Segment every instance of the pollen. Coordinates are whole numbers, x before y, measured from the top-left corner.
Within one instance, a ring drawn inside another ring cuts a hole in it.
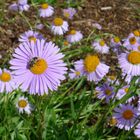
[[[46,9],[50,6],[46,3],[45,3],[41,5],[42,10],[43,9]]]
[[[87,72],[90,73],[95,71],[100,62],[99,58],[97,57],[99,56],[93,55],[89,55],[85,58],[84,63],[84,67]]]
[[[76,76],[80,76],[80,72],[78,71],[75,72]]]
[[[139,37],[140,35],[140,31],[138,30],[134,30],[133,33],[136,37]]]
[[[9,82],[11,79],[11,75],[7,72],[3,72],[0,76],[0,80],[3,82]]]
[[[120,38],[118,37],[114,37],[114,41],[115,43],[119,43],[120,42]]]
[[[133,45],[136,43],[136,38],[135,37],[131,37],[129,40],[130,44]]]
[[[76,30],[71,30],[69,34],[74,35],[76,34]]]
[[[29,41],[33,41],[35,44],[37,39],[33,36],[30,36],[32,37],[29,37]]]
[[[129,53],[128,56],[128,61],[133,64],[135,65],[140,64],[140,52],[134,51],[133,51]]]
[[[61,18],[55,18],[54,20],[54,24],[55,26],[59,26],[63,25],[63,19]]]
[[[125,110],[122,115],[124,119],[129,120],[133,118],[134,114],[131,110]]]
[[[102,48],[105,44],[104,40],[101,40],[99,43],[101,47],[102,45]]]
[[[44,73],[48,67],[48,66],[47,62],[43,59],[39,59],[30,67],[30,71],[34,74],[35,74],[39,75]]]
[[[111,92],[112,93],[110,89],[106,89],[105,92],[105,94],[109,96],[110,94],[111,96]]]
[[[18,106],[21,108],[25,108],[27,105],[28,104],[26,100],[21,100],[18,102]]]

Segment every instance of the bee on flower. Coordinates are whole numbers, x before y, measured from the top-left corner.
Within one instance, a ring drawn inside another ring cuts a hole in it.
[[[95,51],[96,51],[102,54],[106,54],[109,53],[109,48],[105,42],[104,40],[97,40],[99,41],[94,41],[92,44],[93,47]]]
[[[37,94],[39,95],[48,94],[48,90],[52,91],[57,90],[58,86],[60,86],[60,82],[65,79],[65,75],[67,70],[66,64],[64,63],[62,59],[64,55],[58,51],[61,50],[51,42],[47,42],[44,40],[37,40],[36,43],[32,42],[25,42],[21,44],[18,48],[16,48],[12,58],[10,61],[11,66],[10,68],[14,71],[16,84],[17,83],[19,85],[22,91],[27,91],[31,94]]]
[[[79,42],[83,37],[83,35],[80,31],[72,30],[68,33],[67,37],[66,37],[68,42],[73,43]]]
[[[67,9],[63,9],[63,13],[64,17],[68,18],[69,19],[73,19],[73,17],[76,13],[76,10],[73,8],[69,8]]]
[[[83,61],[82,59],[77,61],[73,64],[75,64],[75,69],[81,72],[82,75],[86,76],[88,81],[92,81],[97,82],[101,80],[108,72],[109,70],[109,66],[107,66],[107,65],[100,62],[100,60],[97,55],[87,55]]]
[[[137,111],[138,112],[137,108],[132,106],[133,105],[126,104],[128,105],[122,104],[120,105],[114,109],[113,118],[114,116],[117,120],[117,122],[116,126],[121,129],[129,130],[136,124],[138,117]]]
[[[36,42],[38,38],[39,39],[44,39],[44,38],[41,33],[40,35],[39,33],[32,30],[28,30],[30,31],[27,31],[24,33],[20,35],[19,40],[21,43],[26,42],[32,42],[30,41]]]
[[[39,8],[39,13],[40,17],[44,17],[43,18],[52,16],[54,12],[54,8],[47,3],[43,3],[41,6],[40,10]]]
[[[4,69],[3,71],[0,67],[0,92],[3,93],[4,92],[9,93],[13,91],[13,90],[17,88],[17,86],[14,79],[14,75],[10,70]]]
[[[32,109],[30,103],[29,105],[28,99],[23,96],[19,98],[16,104],[17,110],[18,108],[19,113],[24,113],[24,112],[28,114],[30,114]]]
[[[56,18],[53,20],[53,24],[51,26],[51,31],[56,35],[62,35],[68,31],[69,26],[67,21],[65,21],[61,18]]]
[[[17,3],[13,3],[13,4],[9,6],[9,10],[17,11],[21,11],[21,12],[25,11],[29,11],[28,10],[30,6],[28,5],[28,1],[26,0],[18,0]]]

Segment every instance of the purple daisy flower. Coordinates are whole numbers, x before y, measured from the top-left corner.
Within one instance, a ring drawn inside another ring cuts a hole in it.
[[[18,2],[11,5],[9,7],[10,10],[18,11],[18,10],[22,12],[23,11],[28,11],[29,7],[31,7],[27,4],[27,0],[18,0]]]
[[[6,92],[7,93],[11,92],[15,89],[17,88],[16,83],[15,85],[14,77],[13,73],[9,70],[5,69],[4,70],[0,69],[0,91],[1,93]]]
[[[80,71],[78,71],[74,69],[70,69],[70,71],[69,75],[70,79],[76,79],[80,77],[81,75]]]
[[[113,89],[114,91],[113,87],[112,87],[105,83],[106,84],[104,84],[100,87],[96,87],[96,92],[98,93],[97,96],[98,99],[106,99],[107,104],[109,102],[112,97],[113,99],[114,93]]]
[[[32,42],[30,41],[36,42],[37,39],[44,39],[42,35],[37,32],[30,30],[28,31],[27,31],[21,35],[20,36],[19,41],[22,42],[29,42],[27,41]]]
[[[43,95],[44,93],[48,94],[48,88],[52,91],[57,89],[60,84],[61,80],[65,79],[64,73],[65,75],[67,70],[66,64],[63,62],[62,57],[63,59],[64,55],[58,51],[61,50],[51,42],[45,42],[45,40],[37,40],[36,43],[32,42],[25,42],[19,45],[19,46],[20,47],[15,49],[15,53],[13,54],[13,58],[10,62],[11,66],[10,68],[14,71],[15,75],[15,79],[17,84],[21,86],[20,87],[23,91],[27,91],[31,94],[36,94]]]
[[[113,117],[115,117],[117,119],[117,123],[116,126],[121,129],[130,130],[135,124],[137,120],[138,115],[137,114],[138,110],[134,107],[133,106],[128,104],[126,105],[121,104],[120,106],[115,108],[114,110]]]
[[[76,70],[80,71],[81,75],[82,75],[86,76],[88,81],[92,81],[97,82],[101,80],[108,72],[109,70],[109,66],[105,65],[106,64],[101,63],[98,57],[99,56],[93,55],[87,55],[85,59],[83,61],[82,59],[78,61],[75,62],[75,66]]]
[[[76,13],[76,10],[73,8],[69,8],[67,9],[63,9],[63,14],[66,18],[73,19],[73,17]]]

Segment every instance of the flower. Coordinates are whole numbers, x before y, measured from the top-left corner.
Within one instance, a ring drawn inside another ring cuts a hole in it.
[[[128,94],[129,85],[127,85],[118,90],[116,97],[116,98],[120,100],[122,98],[127,94]],[[136,98],[133,96],[129,98],[126,102],[130,102],[134,99]]]
[[[96,87],[96,89],[95,89],[98,94],[97,93],[97,98],[100,99],[106,99],[107,104],[109,102],[112,97],[113,99],[114,93],[113,89],[114,91],[113,87],[110,86],[106,83],[104,84],[100,87]]]
[[[119,55],[119,58],[118,58],[120,66],[123,72],[124,73],[132,76],[136,76],[140,75],[140,52],[136,51],[130,51],[132,52],[122,53],[123,54]]]
[[[80,71],[78,71],[74,69],[70,69],[70,71],[69,75],[70,79],[76,79],[80,77],[81,75]]]
[[[100,30],[102,29],[102,26],[98,23],[93,23],[92,26],[97,29]]]
[[[76,70],[77,70],[81,72],[81,75],[87,76],[87,80],[90,81],[98,82],[99,81],[107,74],[109,70],[109,66],[105,65],[106,64],[101,63],[97,55],[87,55],[85,59],[83,61],[82,59],[75,62],[75,66]]]
[[[134,30],[134,31],[130,33],[128,37],[131,38],[131,37],[135,37],[139,39],[140,35],[140,30]]]
[[[73,8],[69,8],[67,9],[63,9],[63,13],[64,17],[71,19],[73,19],[73,17],[76,13],[76,10]]]
[[[92,44],[93,48],[98,52],[102,54],[107,54],[109,51],[109,47],[105,44],[104,40],[97,40],[99,41],[94,41]]]
[[[67,41],[71,43],[79,42],[83,37],[82,33],[80,31],[72,30],[71,30],[67,36]]]
[[[133,127],[136,122],[138,114],[137,116],[137,109],[131,105],[127,104],[128,105],[121,104],[120,106],[115,108],[114,110],[113,117],[114,117],[117,119],[117,123],[116,126],[121,129],[129,130]]]
[[[19,113],[23,113],[24,111],[28,114],[32,113],[31,112],[31,106],[28,101],[28,99],[23,96],[19,98],[17,103],[16,104],[17,109],[18,107]]]
[[[4,92],[8,93],[13,91],[13,90],[17,88],[17,87],[14,80],[14,75],[10,70],[4,69],[5,70],[0,69],[0,91],[1,93]]]
[[[22,42],[29,42],[27,41],[32,42],[30,41],[36,42],[38,38],[39,39],[44,39],[42,35],[37,32],[30,30],[28,31],[27,31],[21,35],[20,36],[19,41]]]
[[[119,85],[120,84],[118,79],[117,81],[117,76],[115,75],[111,75],[107,76],[107,82],[110,84],[114,84],[115,81],[115,85]]]
[[[36,29],[41,30],[44,28],[44,25],[40,23],[39,23],[36,25]]]
[[[135,131],[134,129],[134,133],[139,139],[140,137],[140,122],[136,127]]]
[[[55,18],[51,27],[51,31],[56,35],[62,35],[66,32],[68,31],[68,27],[69,27],[68,23],[61,18]]]
[[[18,10],[22,12],[24,11],[28,11],[29,7],[31,7],[27,4],[27,0],[18,0],[18,2],[17,3],[13,3],[13,4],[9,6],[9,9],[14,11],[18,11]]]
[[[41,6],[40,10],[39,8],[39,13],[40,17],[44,17],[43,18],[52,16],[54,12],[54,8],[51,6],[47,4],[49,3],[43,3]]]
[[[45,42],[45,40],[37,40],[36,43],[32,42],[25,42],[19,45],[19,46],[20,47],[15,49],[15,53],[13,55],[13,59],[10,61],[11,67],[15,74],[15,79],[17,83],[23,91],[27,91],[31,94],[35,94],[42,95],[45,93],[48,94],[48,88],[52,91],[57,90],[58,86],[60,86],[60,81],[65,79],[66,69],[67,71],[66,65],[63,61],[62,59],[64,55],[58,51],[61,50],[51,42]]]

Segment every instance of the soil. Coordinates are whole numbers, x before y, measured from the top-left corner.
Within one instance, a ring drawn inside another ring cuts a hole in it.
[[[98,23],[102,26],[102,30],[98,32],[101,33],[110,33],[119,36],[123,38],[127,37],[128,33],[136,29],[140,29],[140,13],[137,12],[140,7],[140,3],[128,0],[86,0],[84,3],[77,7],[78,11],[73,20],[69,22],[71,26],[71,27],[75,27],[77,29],[81,30],[85,37],[89,35],[92,31],[94,29],[93,25],[94,23]],[[20,34],[25,32],[25,31],[29,30],[29,27],[27,23],[23,17],[17,13],[15,12],[8,11],[8,7],[11,3],[11,1],[6,1],[8,2],[2,2],[0,8],[0,53],[2,56],[0,63],[1,64],[3,63],[3,59],[7,59],[7,53],[12,52],[14,48],[18,46],[18,38]],[[28,20],[29,18],[32,26],[36,21],[37,13],[35,8],[31,7],[29,11],[24,13],[27,17]],[[45,27],[46,29],[41,30],[41,31],[45,36],[46,38],[50,40],[54,37],[47,28]],[[55,16],[59,16],[62,17],[62,9],[59,8],[61,7],[55,7]],[[52,18],[48,18],[47,21],[51,22],[53,20],[54,16]],[[60,1],[63,5],[63,1],[58,0],[58,2],[61,6]],[[42,22],[45,22],[46,19],[41,19]]]

